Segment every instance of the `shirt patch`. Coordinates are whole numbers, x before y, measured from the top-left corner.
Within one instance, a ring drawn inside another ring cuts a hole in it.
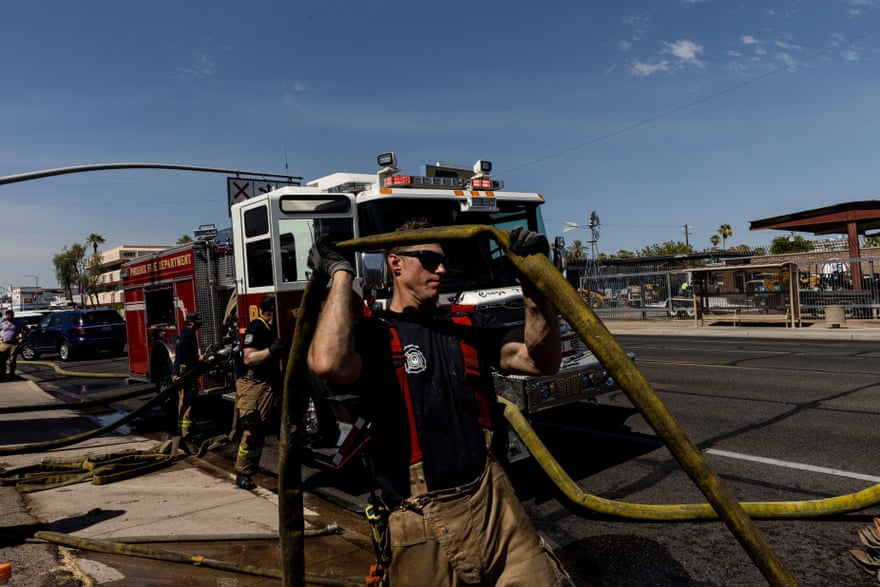
[[[403,350],[405,361],[405,370],[407,374],[417,374],[425,371],[427,366],[425,357],[418,345],[410,344],[405,346]]]
[[[253,334],[249,333],[247,333],[244,338],[244,344],[247,345],[252,343],[254,339],[254,338]]]

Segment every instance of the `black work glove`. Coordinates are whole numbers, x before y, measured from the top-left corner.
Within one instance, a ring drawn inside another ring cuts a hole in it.
[[[308,263],[309,268],[317,272],[321,272],[330,277],[337,271],[344,271],[354,275],[354,269],[350,262],[343,257],[338,251],[334,249],[327,236],[322,236],[314,243],[309,252]]]
[[[268,348],[273,358],[279,358],[285,351],[286,345],[281,338],[275,338]]]
[[[510,241],[511,239],[510,251],[520,256],[526,256],[534,254],[538,254],[549,255],[549,243],[545,235],[535,232],[527,230],[522,227],[516,227],[510,233]]]

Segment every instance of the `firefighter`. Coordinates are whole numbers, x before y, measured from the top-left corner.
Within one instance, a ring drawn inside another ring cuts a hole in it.
[[[317,241],[309,255],[309,267],[333,278],[331,288],[318,320],[308,355],[308,365],[319,377],[363,394],[371,421],[370,464],[388,510],[388,537],[380,537],[380,545],[390,545],[390,564],[386,574],[391,585],[569,585],[567,574],[537,534],[492,449],[492,430],[502,426],[488,368],[492,364],[506,372],[545,376],[556,372],[562,360],[556,310],[530,283],[522,283],[525,327],[511,331],[484,314],[452,313],[438,309],[440,286],[449,266],[441,243],[428,243],[390,248],[384,255],[394,283],[390,309],[354,324],[352,301],[353,266],[324,240]],[[549,254],[549,246],[545,236],[518,227],[511,234],[511,251],[519,255]],[[425,223],[411,221],[400,227],[405,230],[427,227]]]
[[[194,367],[202,358],[198,343],[197,332],[202,324],[201,316],[196,312],[186,314],[183,327],[177,340],[175,351],[175,358],[172,369],[172,381],[175,381],[188,370]],[[199,385],[198,380],[194,380],[189,386],[179,391],[178,417],[177,434],[184,440],[191,440],[190,436],[192,424],[192,409],[199,392]]]
[[[274,296],[268,294],[260,302],[260,316],[249,324],[245,334],[243,344],[243,361],[246,372],[236,380],[236,407],[238,414],[238,422],[242,432],[235,465],[235,484],[242,489],[254,489],[256,485],[251,476],[257,472],[270,417],[277,406],[282,379],[282,374],[278,362],[285,350],[284,342],[275,336],[274,322],[276,309]]]

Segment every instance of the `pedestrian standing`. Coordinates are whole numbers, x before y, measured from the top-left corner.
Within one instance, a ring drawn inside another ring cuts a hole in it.
[[[371,438],[369,452],[373,472],[388,511],[390,558],[387,577],[391,585],[455,586],[460,585],[569,585],[567,574],[534,529],[498,459],[493,455],[493,434],[502,424],[491,380],[490,364],[506,373],[547,376],[559,370],[561,351],[556,308],[529,283],[522,281],[525,327],[509,330],[482,313],[451,313],[438,307],[441,284],[450,264],[439,242],[390,248],[384,255],[394,284],[389,309],[355,324],[353,313],[353,266],[326,241],[319,238],[310,252],[309,267],[333,278],[327,299],[320,313],[308,355],[308,365],[315,374],[332,384],[343,385],[348,393],[360,393],[369,412]],[[521,256],[550,253],[545,236],[518,227],[511,232],[511,252]],[[411,221],[400,228],[406,230],[428,227],[426,223]]]
[[[189,370],[195,367],[202,358],[199,346],[197,333],[203,323],[199,313],[194,312],[186,314],[183,328],[178,337],[175,350],[175,357],[172,369],[172,381],[175,381]],[[184,440],[191,440],[192,416],[193,406],[200,391],[198,378],[179,391],[177,434]]]
[[[278,406],[283,378],[279,361],[285,349],[283,341],[275,335],[275,297],[270,295],[263,298],[260,303],[260,316],[249,324],[243,340],[243,361],[246,371],[236,381],[236,407],[239,425],[242,432],[235,465],[236,485],[244,489],[253,489],[257,486],[252,477],[258,470],[261,455],[271,416]]]
[[[0,323],[0,379],[13,379],[15,375],[18,345],[20,332],[20,328],[14,319],[14,311],[8,308],[5,312],[5,316]]]

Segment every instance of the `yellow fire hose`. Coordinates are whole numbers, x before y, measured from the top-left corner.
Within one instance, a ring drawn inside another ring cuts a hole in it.
[[[145,384],[134,386],[129,390],[121,393],[103,397],[99,399],[76,402],[64,403],[46,403],[25,405],[7,406],[0,406],[0,414],[8,414],[13,413],[53,411],[67,409],[73,409],[80,410],[97,406],[103,406],[112,403],[141,396],[155,391],[155,385],[151,384]]]
[[[53,362],[33,360],[29,361],[25,360],[25,364],[42,365],[52,367],[56,373],[63,376],[97,378],[126,378],[130,375],[119,373],[102,373],[84,372],[70,371],[62,368]]]
[[[210,363],[200,362],[199,366],[186,373],[177,380],[139,407],[131,412],[109,424],[96,429],[67,437],[46,441],[14,445],[6,445],[0,446],[0,456],[15,454],[26,454],[68,446],[98,436],[115,429],[135,418],[162,400],[170,395],[178,393],[181,388],[194,382],[203,372],[211,367]]]
[[[538,437],[521,411],[510,401],[499,396],[498,401],[504,406],[504,416],[544,471],[571,502],[596,513],[630,519],[650,521],[688,521],[717,519],[717,514],[708,503],[682,504],[635,504],[607,499],[583,492],[554,458]],[[801,519],[842,514],[860,510],[880,503],[880,485],[876,485],[855,493],[823,499],[785,502],[740,502],[741,506],[753,519]]]
[[[501,245],[510,261],[522,277],[532,283],[544,296],[548,297],[625,393],[707,499],[712,508],[728,527],[771,585],[797,585],[796,581],[743,509],[661,402],[649,384],[611,334],[584,303],[578,294],[546,257],[539,255],[521,257],[509,252],[510,240],[508,232],[485,226],[466,225],[462,226],[429,228],[367,237],[338,243],[340,249],[371,250],[429,242],[491,237]],[[285,381],[283,414],[287,420],[282,427],[281,459],[290,458],[285,453],[296,452],[291,431],[300,422],[290,421],[291,414],[302,413],[303,397],[293,395],[292,389],[305,390],[307,386],[303,362],[311,337],[320,300],[308,299],[321,297],[326,283],[311,282],[307,290],[298,318]],[[281,530],[282,554],[302,552],[302,525],[293,512],[302,510],[302,492],[299,468],[288,465],[279,469],[279,494],[281,525],[291,532]],[[298,585],[296,577],[302,577],[297,559],[289,563],[282,577],[285,585]],[[296,502],[285,505],[288,498]]]

